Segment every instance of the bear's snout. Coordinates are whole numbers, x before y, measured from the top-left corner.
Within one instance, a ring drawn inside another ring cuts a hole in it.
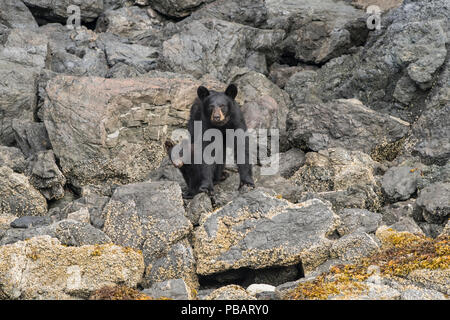
[[[217,123],[219,123],[225,120],[225,117],[220,107],[214,107],[213,111],[211,115],[211,121]]]

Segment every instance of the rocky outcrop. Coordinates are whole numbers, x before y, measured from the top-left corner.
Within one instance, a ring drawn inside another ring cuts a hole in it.
[[[196,89],[201,83],[186,76],[176,75],[172,77],[161,77],[125,79],[109,79],[90,77],[81,78],[66,76],[57,77],[49,82],[46,91],[48,97],[44,107],[44,121],[55,155],[59,160],[62,171],[72,184],[78,185],[113,182],[127,183],[142,180],[151,170],[156,168],[165,155],[160,141],[175,128],[185,124],[188,118],[190,106],[196,95]]]
[[[304,268],[310,270],[327,259],[330,244],[327,238],[337,227],[338,218],[323,202],[315,200],[295,205],[283,200],[272,197],[261,191],[256,190],[243,195],[206,217],[194,234],[194,251],[197,258],[197,273],[205,275],[227,270],[246,267],[256,269],[271,266],[284,266],[303,263]]]
[[[232,67],[247,67],[252,70],[262,73],[267,73],[265,51],[268,51],[284,37],[284,30],[263,30],[221,20],[204,18],[206,19],[197,20],[181,27],[181,30],[168,40],[163,43],[163,58],[168,67],[176,72],[182,72],[191,74],[197,78],[207,73],[222,81],[226,81],[230,74]]]
[[[360,101],[353,99],[347,100],[337,100],[328,103],[314,104],[306,104],[298,105],[289,112],[286,124],[289,141],[296,147],[305,148],[317,151],[329,148],[341,147],[350,150],[358,150],[369,154],[375,151],[377,147],[386,144],[391,144],[403,138],[409,132],[409,124],[399,119],[382,114],[379,114],[364,106]]]
[[[185,239],[192,229],[191,223],[185,216],[180,188],[175,182],[145,182],[128,185],[117,188],[109,201],[105,206],[103,210],[105,216],[104,231],[114,243],[142,250],[146,267],[145,279],[148,284],[158,281],[180,278],[184,279],[191,288],[196,288],[196,277],[194,269],[195,263],[191,247]]]
[[[0,22],[10,28],[19,28],[32,30],[33,29],[37,29],[38,25],[35,20],[33,16],[29,10],[21,0],[4,0],[0,5]]]
[[[2,116],[2,120],[0,124],[0,142],[4,145],[12,145],[14,141],[14,137],[12,127],[12,119],[28,120],[33,121],[37,101],[35,91],[37,87],[37,81],[39,74],[35,68],[24,66],[0,59],[0,77],[2,81],[0,84],[0,112]]]
[[[31,185],[28,178],[21,174],[13,172],[10,168],[2,166],[4,167],[0,167],[0,214],[11,214],[19,217],[27,215],[40,216],[47,214],[47,202],[40,192]]]
[[[76,247],[66,247],[61,245],[59,241],[48,236],[42,236],[0,247],[0,278],[1,296],[5,299],[74,299],[87,298],[92,292],[105,286],[123,283],[130,287],[135,287],[143,275],[144,267],[142,254],[132,249],[109,244],[105,245]]]

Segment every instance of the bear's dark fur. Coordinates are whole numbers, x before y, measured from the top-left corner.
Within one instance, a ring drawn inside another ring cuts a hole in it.
[[[247,127],[241,110],[235,99],[237,92],[237,88],[234,84],[230,84],[224,92],[213,91],[201,86],[197,89],[197,97],[191,108],[188,129],[191,139],[190,148],[191,164],[183,164],[180,166],[176,164],[180,159],[175,159],[171,156],[172,163],[180,169],[188,186],[188,192],[183,196],[191,198],[196,194],[202,192],[212,193],[216,182],[224,180],[228,176],[224,173],[226,149],[226,130],[229,129],[247,131]],[[201,147],[202,155],[205,148],[210,142],[202,140],[203,133],[209,129],[217,129],[222,133],[223,141],[223,162],[220,164],[215,163],[211,164],[206,164],[203,160],[203,164],[193,164],[194,156],[194,148]],[[240,177],[240,188],[245,185],[254,187],[252,175],[252,168],[249,155],[248,138],[245,141],[245,157],[244,163],[238,165],[238,170]],[[196,137],[194,134],[194,121],[201,121],[202,127],[202,136]],[[236,158],[238,148],[243,146],[238,144],[243,143],[235,138],[234,145],[234,153]],[[174,144],[170,142],[165,148],[172,150]]]

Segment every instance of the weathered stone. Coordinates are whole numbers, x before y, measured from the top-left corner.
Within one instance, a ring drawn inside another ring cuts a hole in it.
[[[164,281],[154,283],[151,287],[144,290],[141,292],[155,299],[161,299],[166,298],[176,300],[191,300],[193,297],[191,292],[187,286],[183,279],[172,279]]]
[[[145,275],[143,283],[144,287],[154,283],[176,278],[183,279],[191,292],[198,289],[199,285],[197,277],[195,273],[195,265],[196,263],[192,249],[187,239],[184,239],[163,250],[163,251],[153,255],[150,259],[145,256],[144,259],[149,261],[146,267]],[[143,248],[144,255],[155,249],[147,247],[152,243],[150,242],[145,242]]]
[[[308,148],[314,151],[324,150],[322,149],[341,147],[350,150],[356,150],[370,153],[374,151],[376,147],[384,143],[392,143],[404,137],[408,132],[409,128],[409,124],[399,119],[382,114],[377,113],[363,105],[359,100],[353,99],[339,99],[328,103],[312,104],[301,104],[290,110],[287,119],[287,131],[289,140],[294,146],[302,148]]]
[[[208,295],[205,299],[206,300],[256,300],[256,298],[248,294],[245,289],[237,285],[228,285],[215,290]]]
[[[269,79],[282,89],[284,88],[288,80],[292,75],[296,73],[304,70],[304,68],[300,66],[281,65],[277,63],[275,63],[271,65],[269,75]]]
[[[355,232],[374,233],[381,224],[382,222],[382,216],[380,213],[376,213],[361,209],[345,209],[338,213],[341,223],[337,229],[339,235],[343,236]]]
[[[177,24],[189,23],[194,20],[198,20],[204,18],[213,18],[251,26],[253,27],[260,28],[265,24],[267,17],[267,10],[265,0],[216,0],[211,3],[207,3]]]
[[[198,78],[207,73],[222,81],[226,80],[233,67],[247,67],[252,70],[262,73],[267,73],[266,61],[263,52],[269,49],[283,38],[284,32],[280,30],[262,30],[226,21],[206,18],[194,21],[181,27],[180,31],[171,38],[163,43],[163,56],[165,62],[171,70],[191,74]]]
[[[304,165],[306,159],[305,157],[305,153],[301,150],[297,148],[293,148],[283,153],[280,153],[279,158],[279,174],[283,177],[287,179],[291,177],[300,167]]]
[[[33,29],[37,29],[38,25],[35,20],[33,16],[29,10],[24,4],[21,0],[5,0],[0,3],[0,23],[4,24],[10,28],[19,28],[31,30]]]
[[[105,216],[104,231],[114,243],[142,250],[146,267],[145,281],[148,286],[155,281],[163,281],[171,279],[182,278],[192,288],[196,288],[195,263],[191,247],[185,239],[192,229],[192,225],[185,216],[180,186],[174,182],[159,181],[161,182],[149,182],[137,183],[118,187],[103,210]]]
[[[328,298],[331,300],[399,300],[401,295],[399,291],[388,286],[383,284],[379,284],[368,282],[363,282],[366,287],[362,292],[344,295],[333,295]]]
[[[54,1],[42,0],[24,0],[23,2],[30,8],[32,13],[37,17],[41,19],[53,21],[53,20],[66,21],[68,17],[72,15],[72,12],[67,10],[69,6],[75,4],[69,0]],[[103,0],[78,0],[76,3],[80,10],[81,18],[83,21],[90,22],[97,18],[103,10]]]
[[[412,218],[408,217],[401,217],[397,222],[390,226],[393,230],[400,232],[406,231],[414,234],[425,235],[423,231],[422,230]]]
[[[2,120],[0,124],[0,144],[12,145],[14,141],[13,131],[11,126],[13,119],[27,120],[32,121],[34,118],[34,114],[36,106],[37,81],[39,74],[37,69],[5,61],[0,59],[0,113],[2,116]]]
[[[24,173],[26,169],[27,164],[24,157],[23,153],[17,148],[13,147],[0,146],[0,166],[5,166],[10,168],[14,171],[20,173]]]
[[[94,246],[70,247],[62,246],[59,241],[48,236],[42,236],[0,247],[0,274],[1,296],[5,299],[63,299],[88,298],[92,292],[105,286],[120,284],[135,287],[141,279],[144,269],[143,257],[138,251],[110,244]]]
[[[231,74],[229,81],[235,84],[238,88],[238,94],[235,100],[240,104],[246,122],[247,128],[256,130],[261,129],[279,129],[279,142],[281,145],[285,144],[286,138],[286,116],[291,105],[289,95],[274,84],[262,74],[254,71],[250,71],[244,68],[240,70],[237,67]]]
[[[388,198],[393,202],[401,200],[408,200],[412,194],[416,191],[418,178],[419,178],[419,172],[411,167],[391,167],[386,172],[383,177],[382,182],[382,189]]]
[[[30,183],[27,177],[14,172],[9,167],[0,167],[0,214],[12,214],[19,217],[24,216],[44,216],[47,212],[47,203],[45,199]]]
[[[186,213],[187,217],[191,222],[194,226],[199,224],[201,217],[206,215],[213,210],[213,209],[210,197],[205,193],[199,193],[189,202],[186,208]]]
[[[72,212],[67,215],[67,219],[74,220],[82,223],[86,223],[89,224],[90,222],[90,217],[89,210],[86,208],[85,208],[80,209],[80,210]]]
[[[396,203],[385,206],[380,210],[383,216],[383,220],[387,225],[391,225],[397,222],[404,217],[411,218],[417,221],[423,221],[422,210],[417,204],[415,199],[409,199],[408,201],[400,202],[396,202]]]
[[[441,270],[441,269],[432,270],[426,269],[420,269],[414,270],[408,274],[407,278],[411,280],[425,288],[439,291],[447,295],[450,295],[450,269]]]
[[[441,223],[445,221],[450,214],[450,183],[435,183],[421,190],[417,199],[417,205],[423,208],[423,215],[426,221],[432,223]]]
[[[126,43],[116,36],[107,33],[103,33],[99,35],[97,42],[98,46],[105,52],[107,61],[110,67],[114,67],[116,64],[121,63],[133,68],[141,74],[145,73],[156,68],[159,52],[157,48],[139,45],[140,44],[130,44]]]
[[[0,60],[4,60],[19,64],[28,67],[34,67],[41,69],[46,67],[46,61],[48,54],[48,40],[47,36],[39,33],[38,30],[32,29],[21,29],[13,29],[8,33],[8,37],[3,46],[0,46]]]
[[[367,233],[361,232],[355,232],[344,236],[336,241],[334,241],[330,249],[330,254],[332,259],[338,259],[352,263],[354,263],[358,261],[362,258],[369,256],[373,254],[379,250],[378,244]]]
[[[65,205],[62,209],[62,213],[61,218],[63,219],[67,218],[70,213],[79,211],[87,208],[89,212],[90,222],[93,226],[99,229],[103,229],[105,217],[103,213],[103,209],[106,204],[109,200],[109,197],[101,196],[94,193],[85,195]]]
[[[255,190],[243,194],[228,204],[208,215],[205,220],[194,232],[194,251],[197,258],[197,274],[206,275],[222,271],[244,267],[256,269],[272,266],[286,266],[302,262],[305,269],[310,270],[327,259],[330,242],[326,237],[334,231],[339,219],[322,201],[314,200],[295,205],[281,199],[274,198],[259,190]]]
[[[151,9],[148,10],[134,6],[129,7],[125,7],[115,10],[108,10],[102,14],[97,21],[96,26],[96,32],[101,33],[105,32],[114,34],[129,39],[138,39],[143,36],[149,36],[151,35],[156,36],[158,32],[160,32],[163,25],[163,18]],[[151,15],[148,14],[150,10]]]
[[[47,68],[54,72],[80,76],[97,76],[104,77],[108,71],[108,67],[105,52],[98,46],[96,42],[98,35],[84,26],[70,31],[64,25],[52,23],[43,25],[39,29],[40,33],[46,35],[49,40],[48,46],[49,48],[49,54],[47,58]]]
[[[307,153],[305,163],[289,180],[301,186],[303,191],[313,191],[318,192],[343,190],[355,185],[376,185],[375,174],[375,170],[379,165],[367,155],[359,151],[348,151],[341,148],[334,148],[322,153],[311,152]]]
[[[48,97],[44,107],[44,120],[55,155],[59,158],[62,172],[73,185],[102,184],[112,182],[127,183],[143,180],[151,170],[157,167],[166,154],[159,140],[178,126],[184,126],[189,116],[190,107],[196,96],[196,88],[203,83],[193,80],[187,76],[174,75],[165,77],[122,79],[109,79],[89,77],[79,78],[67,76],[59,76],[50,81],[46,89]]]
[[[23,228],[38,227],[43,226],[50,225],[52,222],[51,218],[46,216],[24,216],[19,218],[18,218],[11,222],[11,224],[10,224],[12,228]]]
[[[213,0],[174,0],[176,1],[168,0],[152,0],[151,3],[152,7],[158,11],[166,15],[174,17],[184,17],[188,15],[197,8],[204,3],[211,2]]]
[[[423,110],[423,102],[430,93],[429,89],[442,71],[448,69],[445,62],[448,55],[446,47],[449,9],[445,0],[429,1],[421,0],[403,4],[399,8],[389,11],[382,19],[382,30],[370,32],[364,47],[357,50],[352,54],[340,56],[331,60],[317,71],[303,71],[292,76],[286,88],[294,104],[326,102],[339,98],[357,98],[370,108],[398,117],[412,123]],[[415,85],[408,88],[415,92],[408,92],[408,104],[404,105],[393,97],[398,81],[404,82],[402,75],[411,79]],[[439,152],[438,140],[430,137],[430,132],[421,130],[419,125],[418,130],[423,132],[422,136],[428,137],[436,141],[430,149],[442,155],[449,151],[447,147]],[[448,76],[444,76],[437,89],[448,93]],[[448,125],[441,121],[435,132],[442,138],[443,129]],[[444,94],[440,100],[442,107],[446,105]],[[425,143],[422,147],[423,152],[427,151]],[[437,118],[431,116],[429,120]],[[367,31],[368,27],[362,26]]]
[[[46,151],[41,151],[33,155],[30,159],[29,166],[27,170],[27,174],[29,177],[30,183],[44,195],[46,199],[51,200],[56,199],[60,199],[64,197],[64,186],[66,182],[66,179],[57,166],[53,151],[50,150]]]
[[[402,292],[401,293],[401,300],[446,300],[445,295],[442,293],[435,290],[426,289],[422,288],[418,288],[416,289],[409,289]]]
[[[42,224],[35,227],[29,227],[25,229],[8,229],[0,241],[0,245],[10,244],[28,239],[33,237],[47,235],[53,238],[57,238],[63,245],[70,246],[74,246],[93,245],[111,243],[110,238],[106,234],[99,230],[88,224],[73,220],[66,219],[50,224]]]

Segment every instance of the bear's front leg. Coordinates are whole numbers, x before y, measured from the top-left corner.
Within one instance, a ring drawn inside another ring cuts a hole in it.
[[[199,190],[199,192],[205,192],[211,195],[214,191],[213,183],[214,171],[214,165],[211,165],[203,164],[201,170],[201,174],[202,176],[200,185]]]
[[[240,189],[244,186],[248,186],[254,188],[255,186],[252,176],[252,166],[249,164],[238,164],[238,170],[240,177],[240,182],[239,189]]]
[[[243,139],[235,139],[235,148],[234,152],[235,160],[237,164],[240,178],[240,182],[239,189],[240,189],[244,186],[248,186],[254,189],[255,185],[252,176],[252,167],[250,159],[250,148],[249,144],[250,142],[248,135]],[[245,157],[242,159],[242,155]]]

